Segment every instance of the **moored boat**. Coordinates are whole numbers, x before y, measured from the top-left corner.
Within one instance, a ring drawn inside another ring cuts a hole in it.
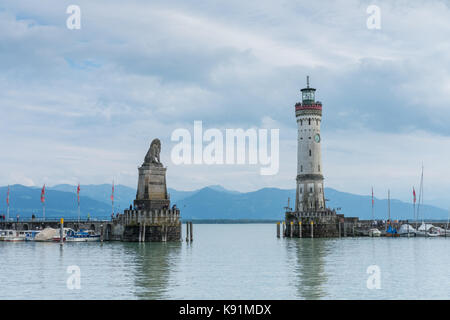
[[[368,233],[369,237],[380,237],[381,235],[381,230],[380,232],[377,228],[373,228],[369,230]]]
[[[66,235],[66,241],[69,242],[95,242],[100,241],[100,234],[95,234],[95,232],[91,230],[80,229],[79,231],[75,231],[71,229],[70,230]]]

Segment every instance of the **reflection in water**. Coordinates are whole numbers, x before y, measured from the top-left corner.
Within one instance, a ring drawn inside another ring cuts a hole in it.
[[[326,293],[323,287],[327,280],[327,276],[324,270],[324,258],[330,250],[330,240],[326,239],[288,239],[288,251],[292,251],[289,256],[295,255],[295,259],[289,259],[296,262],[295,270],[298,278],[294,280],[299,297],[305,299],[318,299],[326,296]]]
[[[169,273],[175,269],[175,265],[179,264],[179,259],[182,242],[159,243],[155,242],[153,243],[142,243],[138,244],[134,243],[129,243],[130,249],[133,249],[136,256],[135,262],[136,266],[134,270],[135,276],[135,294],[140,299],[161,299],[168,298],[166,293],[169,286]]]

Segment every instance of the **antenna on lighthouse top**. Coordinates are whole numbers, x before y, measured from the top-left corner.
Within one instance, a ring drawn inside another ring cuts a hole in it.
[[[307,88],[309,88],[309,76],[307,76]]]

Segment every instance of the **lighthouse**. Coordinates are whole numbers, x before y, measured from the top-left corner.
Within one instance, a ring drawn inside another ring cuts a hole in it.
[[[288,237],[336,237],[342,234],[340,230],[345,229],[345,220],[343,215],[337,215],[335,210],[326,207],[324,191],[324,179],[321,152],[322,139],[320,130],[322,118],[322,103],[315,100],[316,89],[310,87],[308,75],[305,88],[301,89],[301,102],[295,103],[295,113],[298,130],[297,168],[296,183],[296,195],[295,210],[286,206],[284,235]]]
[[[322,118],[322,106],[321,102],[315,100],[315,95],[316,89],[309,87],[309,77],[308,75],[306,88],[301,89],[302,101],[295,104],[295,112],[298,129],[298,137],[296,191],[296,196],[295,211],[300,213],[305,212],[325,211],[325,206],[323,169],[321,155],[321,144],[322,140],[320,130]]]

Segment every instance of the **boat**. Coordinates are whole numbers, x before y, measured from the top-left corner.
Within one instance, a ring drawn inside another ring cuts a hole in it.
[[[424,214],[422,214],[422,222],[421,226],[417,228],[416,232],[416,236],[419,237],[438,237],[442,235],[440,233],[436,227],[431,224],[426,224],[424,221]],[[423,166],[422,164],[421,180],[420,184],[419,201],[417,211],[417,217],[419,217],[419,210],[422,205],[423,207]]]
[[[60,230],[48,227],[39,232],[34,238],[34,241],[39,242],[43,242],[52,241],[53,237],[57,236],[59,233],[59,231]]]
[[[417,229],[416,236],[421,237],[437,237],[443,235],[438,230],[442,228],[438,228],[431,224],[428,224],[422,223],[422,225]]]
[[[64,228],[64,232],[63,241],[70,242],[96,242],[100,241],[100,234],[96,234],[95,232],[91,230],[81,229],[78,231],[76,231],[70,228]],[[60,234],[53,236],[52,240],[56,242],[60,242]]]
[[[69,242],[96,242],[100,241],[100,234],[96,234],[94,231],[90,230],[80,229],[79,231],[75,231],[71,229],[67,232],[66,237],[66,241]]]
[[[57,234],[52,237],[52,241],[56,242],[60,242],[61,239],[60,230],[56,229],[55,230]],[[63,241],[67,240],[66,239],[67,234],[71,231],[75,231],[73,229],[69,228],[63,228]]]
[[[399,235],[396,228],[392,225],[391,217],[390,212],[390,190],[388,190],[388,218],[386,226],[385,235],[387,237],[398,237]]]
[[[376,228],[371,228],[368,232],[369,237],[380,237],[381,235],[381,231],[380,231]]]
[[[25,241],[35,241],[36,236],[42,231],[40,230],[27,230],[29,231],[25,231]]]
[[[25,241],[26,236],[25,231],[9,230],[2,230],[0,234],[0,239],[1,241],[14,242]]]
[[[379,231],[376,227],[372,227],[374,228],[369,229],[368,234],[369,237],[380,237],[381,235],[381,231]],[[376,222],[374,218],[374,205],[373,190],[373,186],[372,188],[372,225],[376,225]]]
[[[416,233],[416,229],[409,224],[402,224],[398,231],[399,236],[402,237],[415,237]]]

